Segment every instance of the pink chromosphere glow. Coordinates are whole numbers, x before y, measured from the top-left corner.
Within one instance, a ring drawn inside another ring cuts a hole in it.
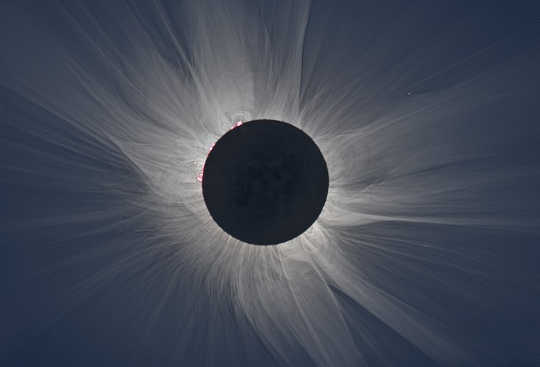
[[[202,183],[204,174],[204,163],[201,171],[197,177],[197,181],[198,181]],[[237,121],[229,130],[229,131],[234,129],[242,125],[244,123],[241,121]],[[208,158],[208,156],[214,147],[215,145],[215,143],[213,143],[208,152],[207,156]]]

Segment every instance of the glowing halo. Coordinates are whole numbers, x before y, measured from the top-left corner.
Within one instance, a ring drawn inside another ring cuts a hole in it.
[[[94,348],[99,357],[158,365],[363,366],[490,366],[509,358],[504,348],[512,345],[512,355],[522,355],[540,335],[528,325],[534,325],[539,302],[531,279],[539,279],[535,258],[540,221],[538,214],[539,165],[530,152],[537,150],[537,82],[530,74],[538,65],[530,40],[507,22],[507,14],[448,12],[426,2],[419,15],[402,1],[391,7],[354,2],[342,8],[332,2],[286,1],[200,1],[174,2],[62,2],[62,8],[51,12],[49,2],[37,2],[31,7],[0,3],[2,46],[0,81],[3,104],[1,183],[10,186],[4,207],[6,288],[7,320],[2,327],[19,358],[39,358],[29,339],[65,321],[68,327],[56,329],[62,342],[42,344],[54,350],[82,352],[71,365],[88,364],[86,348]],[[288,121],[314,139],[328,167],[328,195],[318,218],[305,232],[278,246],[250,246],[222,230],[207,211],[200,182],[210,147],[237,123],[263,119]],[[498,339],[485,339],[486,330],[495,330]],[[438,21],[446,13],[461,19]],[[484,30],[478,19],[494,23]]]

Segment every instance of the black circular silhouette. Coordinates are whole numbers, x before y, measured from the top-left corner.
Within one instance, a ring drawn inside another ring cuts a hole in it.
[[[314,141],[301,130],[288,123],[272,120],[255,120],[243,124],[229,131],[218,140],[209,154],[205,163],[202,184],[204,200],[212,218],[226,232],[241,241],[257,245],[274,245],[293,239],[310,227],[320,214],[327,197],[329,182],[328,169],[323,156]]]

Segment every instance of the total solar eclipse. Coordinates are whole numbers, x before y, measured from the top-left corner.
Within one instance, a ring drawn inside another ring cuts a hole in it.
[[[274,120],[254,120],[243,124],[229,131],[218,140],[206,159],[202,183],[204,200],[211,216],[218,225],[226,232],[237,239],[254,245],[275,245],[295,238],[309,228],[318,217],[321,212],[327,197],[329,182],[328,169],[323,155],[313,140],[301,130],[288,123]]]

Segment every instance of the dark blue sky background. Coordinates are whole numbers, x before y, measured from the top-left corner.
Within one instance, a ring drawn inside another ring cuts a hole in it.
[[[188,301],[165,305],[162,314],[176,317],[174,322],[161,321],[156,339],[139,321],[150,305],[154,290],[142,290],[136,274],[119,274],[99,289],[86,282],[100,268],[121,258],[140,236],[153,236],[137,230],[145,218],[137,216],[137,206],[121,208],[125,201],[116,188],[106,191],[102,182],[121,182],[126,193],[143,191],[146,184],[137,168],[105,142],[83,136],[61,117],[51,113],[10,88],[12,76],[26,72],[31,83],[40,84],[58,49],[48,47],[51,38],[106,81],[107,74],[92,48],[74,30],[73,18],[92,31],[93,23],[76,3],[49,1],[22,2],[6,1],[0,5],[0,342],[0,366],[192,366],[215,365],[276,366],[280,363],[245,319],[213,314],[212,303],[230,300],[218,300],[186,281],[179,281],[178,292],[195,301],[198,319],[190,315]],[[406,98],[436,95],[487,72],[492,76],[494,92],[510,94],[503,102],[468,114],[462,128],[446,137],[468,146],[494,141],[483,172],[507,172],[517,178],[478,198],[477,206],[500,217],[522,218],[524,226],[508,229],[424,223],[380,222],[361,229],[374,236],[402,236],[468,255],[459,264],[473,269],[478,261],[480,275],[474,276],[434,264],[420,265],[417,273],[395,263],[404,299],[411,289],[446,305],[436,313],[447,321],[447,332],[477,355],[477,366],[540,367],[540,230],[529,223],[540,223],[540,11],[532,2],[416,1],[374,2],[313,1],[305,38],[302,99],[307,101],[314,96],[316,84],[327,78],[335,89],[362,74],[360,63],[376,73],[363,76],[361,88],[377,90],[368,117],[383,114],[385,106],[402,103]],[[438,366],[436,362],[337,289],[336,297],[353,320],[361,320],[349,327],[370,366]],[[149,2],[89,1],[83,5],[98,19],[110,43],[102,46],[130,54],[120,29],[124,11],[137,9],[137,16],[155,40],[163,57],[174,62],[178,55]],[[282,24],[272,16],[271,7],[284,6],[278,1],[245,1],[246,12],[271,28]],[[295,366],[314,366],[306,351],[291,349],[289,358]],[[190,52],[189,34],[183,32],[184,23],[172,16],[173,31]],[[88,212],[88,219],[63,225],[47,222],[48,218],[68,217]],[[50,142],[65,139],[84,147],[81,155]],[[448,290],[462,289],[483,299],[466,300]],[[165,1],[162,6],[173,15],[178,9],[176,1]],[[358,330],[372,330],[378,340],[366,341]],[[445,279],[448,289],[440,289],[429,277]],[[380,83],[386,73],[399,83]],[[179,356],[175,350],[179,339],[185,348]],[[504,74],[504,85],[496,82],[498,73]],[[114,238],[115,247],[104,246]],[[110,216],[94,215],[109,210]],[[451,261],[441,257],[440,265]],[[384,347],[374,349],[370,342]]]

